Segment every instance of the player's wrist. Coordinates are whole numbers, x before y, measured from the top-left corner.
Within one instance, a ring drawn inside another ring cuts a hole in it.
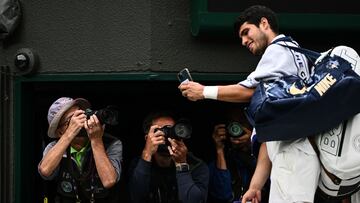
[[[204,98],[207,99],[212,99],[217,100],[218,94],[218,86],[204,86],[203,93]]]

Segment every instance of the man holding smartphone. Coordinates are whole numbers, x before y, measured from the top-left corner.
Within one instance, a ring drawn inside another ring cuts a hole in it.
[[[229,102],[249,102],[253,95],[256,87],[262,80],[269,80],[288,75],[298,75],[301,77],[309,77],[309,71],[308,62],[305,56],[301,54],[284,47],[278,44],[284,44],[298,47],[298,43],[294,41],[287,42],[281,41],[273,43],[276,40],[286,36],[282,34],[279,34],[279,30],[276,15],[272,10],[264,6],[255,5],[242,12],[235,24],[235,28],[239,35],[242,41],[242,45],[247,47],[252,54],[262,56],[255,70],[248,76],[246,80],[242,81],[237,84],[218,86],[205,86],[196,82],[189,82],[180,84],[179,88],[183,95],[192,101],[204,99],[212,99]],[[285,203],[294,202],[313,202],[318,182],[320,170],[320,165],[316,154],[307,138],[284,142],[280,141],[268,142],[261,145],[255,172],[251,181],[249,189],[242,198],[242,202],[244,203],[248,200],[255,202],[261,202],[261,190],[270,175],[271,181],[269,202]],[[297,63],[295,58],[301,60],[301,63]]]

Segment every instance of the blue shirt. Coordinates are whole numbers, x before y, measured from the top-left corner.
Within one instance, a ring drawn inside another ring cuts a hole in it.
[[[220,169],[216,167],[215,160],[208,165],[210,178],[209,183],[209,196],[221,202],[229,202],[233,200],[238,200],[244,192],[246,192],[249,186],[251,179],[253,173],[256,165],[256,160],[249,154],[244,154],[244,152],[234,152],[226,156],[227,163],[231,162],[235,164],[232,170],[236,170],[231,173],[229,164],[227,164],[228,168],[227,170]],[[234,194],[234,192],[232,188],[236,181],[242,181],[236,185],[241,185],[240,191],[242,194]],[[239,156],[239,153],[243,153],[243,156]],[[233,176],[236,172],[238,177]],[[242,161],[247,158],[249,160]]]

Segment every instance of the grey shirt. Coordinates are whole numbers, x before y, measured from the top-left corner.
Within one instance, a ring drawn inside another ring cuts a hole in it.
[[[122,146],[122,142],[118,139],[117,139],[111,143],[106,149],[106,153],[110,161],[115,169],[117,176],[116,183],[120,180],[121,169],[122,153],[123,148]],[[39,173],[43,179],[48,180],[52,180],[56,177],[58,176],[60,168],[60,163],[54,171],[53,174],[48,177],[43,176],[39,171]],[[52,147],[54,147],[57,142],[57,140],[55,140],[47,145],[43,152],[43,157],[47,154]],[[63,155],[64,158],[67,157],[66,152]],[[75,161],[73,158],[71,160]]]

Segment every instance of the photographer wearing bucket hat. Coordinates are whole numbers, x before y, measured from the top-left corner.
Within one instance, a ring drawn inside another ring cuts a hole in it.
[[[90,103],[84,98],[73,99],[68,97],[61,97],[52,104],[49,109],[47,118],[49,123],[48,136],[57,140],[48,144],[43,153],[43,157],[38,166],[38,170],[43,179],[48,180],[55,180],[57,184],[57,191],[56,202],[117,202],[116,193],[114,185],[119,181],[121,172],[122,150],[122,144],[120,140],[108,134],[104,133],[105,125],[101,123],[95,114],[88,116],[85,114],[85,110],[90,107]]]

